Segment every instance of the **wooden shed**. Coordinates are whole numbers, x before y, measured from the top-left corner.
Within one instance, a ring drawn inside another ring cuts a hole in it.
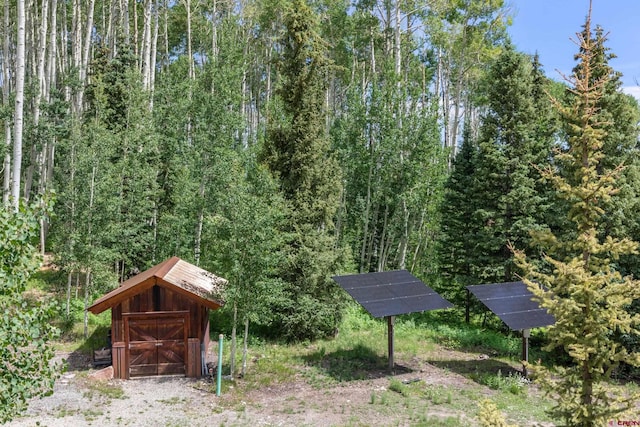
[[[131,377],[161,375],[185,375],[189,377],[199,377],[205,373],[205,357],[209,344],[209,310],[215,310],[222,306],[221,292],[226,280],[176,257],[173,257],[125,281],[117,288],[98,299],[88,309],[91,313],[98,314],[108,309],[112,311],[111,339],[112,345],[112,362],[115,378],[127,379]]]

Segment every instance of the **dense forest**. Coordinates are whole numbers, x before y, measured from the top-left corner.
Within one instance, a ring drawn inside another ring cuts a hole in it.
[[[55,254],[55,262],[67,278],[68,293],[88,302],[129,276],[176,254],[230,280],[226,298],[240,320],[272,325],[274,333],[289,339],[312,338],[332,333],[340,319],[344,296],[330,280],[331,274],[406,269],[429,282],[451,300],[460,302],[464,285],[515,280],[519,273],[509,244],[535,255],[540,250],[530,244],[530,231],[546,227],[567,234],[566,204],[540,178],[540,172],[569,141],[572,124],[561,117],[552,103],[570,103],[575,95],[563,84],[549,79],[538,59],[519,52],[510,44],[507,29],[514,16],[503,0],[345,1],[262,0],[237,2],[222,0],[20,0],[3,2],[2,45],[3,200],[5,205],[34,204],[51,208],[39,219],[40,250]],[[603,29],[586,27],[578,34],[594,41],[598,54],[591,59],[595,77],[610,77],[599,105],[606,123],[603,167],[626,165],[600,231],[614,236],[640,238],[640,226],[634,218],[640,189],[637,149],[638,108],[634,99],[621,93],[620,75],[611,69]],[[617,260],[624,272],[635,272],[629,257]]]
[[[263,325],[276,338],[303,341],[333,334],[340,321],[347,298],[329,277],[338,273],[408,269],[457,304],[463,303],[465,285],[512,281],[524,277],[541,281],[552,291],[538,296],[566,328],[555,328],[548,338],[576,362],[560,386],[577,394],[557,415],[568,420],[581,408],[602,408],[608,394],[595,387],[620,362],[638,364],[638,285],[626,276],[638,276],[637,255],[640,170],[638,151],[639,108],[635,99],[621,92],[621,75],[608,64],[616,55],[607,48],[605,29],[591,25],[590,12],[582,29],[576,29],[576,66],[561,82],[548,78],[538,57],[516,51],[506,31],[515,16],[504,0],[337,1],[333,0],[4,0],[0,26],[2,37],[2,188],[0,293],[3,340],[16,340],[2,354],[11,364],[42,372],[52,354],[43,337],[56,335],[47,323],[41,331],[35,325],[52,314],[70,317],[126,278],[175,255],[229,279],[225,312],[235,326]],[[22,298],[28,273],[37,268],[30,252],[52,253],[67,297],[57,308],[46,306],[28,312]],[[609,413],[584,412],[585,420],[606,419]],[[42,375],[30,387],[47,387],[50,376]],[[33,353],[7,350],[33,348]]]

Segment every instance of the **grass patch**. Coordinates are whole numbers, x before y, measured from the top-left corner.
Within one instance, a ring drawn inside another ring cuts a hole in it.
[[[391,379],[390,382],[389,387],[388,389],[397,393],[401,395],[406,396],[408,392],[407,391],[405,385],[397,379]]]
[[[122,399],[126,396],[123,389],[120,385],[105,381],[93,381],[87,380],[85,384],[87,391],[84,393],[85,397],[90,398],[90,399],[96,396],[96,395],[105,397],[111,399]]]
[[[498,370],[497,374],[495,374],[484,372],[477,372],[470,377],[480,384],[485,385],[491,389],[507,392],[515,395],[526,394],[527,388],[529,384],[529,380],[516,373],[511,372],[507,375],[503,375],[501,370]]]
[[[95,410],[91,409],[93,410],[86,410],[81,413],[84,417],[86,421],[95,421],[96,418],[104,414],[103,413],[103,412],[99,410]]]
[[[327,390],[354,382],[364,382],[388,377],[386,389],[370,391],[364,403],[382,416],[410,420],[410,426],[449,426],[468,425],[477,415],[477,403],[491,391],[492,398],[507,417],[517,420],[519,425],[539,421],[549,421],[543,410],[551,405],[537,393],[529,393],[530,385],[517,374],[512,365],[519,358],[521,342],[519,335],[510,336],[463,322],[448,324],[429,314],[404,316],[396,321],[395,338],[396,373],[410,373],[416,366],[402,367],[403,360],[427,364],[444,369],[444,375],[461,375],[474,381],[463,386],[455,385],[428,384],[423,381],[404,383],[400,378],[390,377],[387,355],[386,322],[369,316],[360,309],[351,307],[336,338],[296,344],[286,344],[255,340],[249,348],[249,363],[246,375],[230,393],[229,400],[231,407],[245,401],[247,392],[262,388],[286,384],[300,379],[317,390]],[[285,413],[297,414],[299,406],[289,402],[279,409]],[[487,356],[479,359],[467,357],[472,351]],[[241,353],[239,349],[236,360],[240,360]],[[367,410],[360,407],[351,410]],[[225,364],[229,356],[225,353]],[[422,376],[416,371],[416,377]]]
[[[176,405],[184,403],[186,403],[188,399],[175,396],[168,399],[161,399],[157,401],[166,405]]]

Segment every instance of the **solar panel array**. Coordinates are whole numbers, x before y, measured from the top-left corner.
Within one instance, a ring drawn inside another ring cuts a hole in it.
[[[332,278],[374,317],[383,317],[452,307],[452,305],[421,281],[406,270],[336,276]]]
[[[540,307],[538,303],[531,298],[534,296],[523,281],[513,282],[467,286],[468,290],[502,320],[506,323],[509,328],[513,330],[519,330],[552,325],[555,321],[554,317],[548,313],[546,309]]]

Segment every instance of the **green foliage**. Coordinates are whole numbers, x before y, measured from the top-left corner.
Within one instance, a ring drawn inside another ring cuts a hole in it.
[[[11,210],[7,207],[0,209],[0,424],[10,420],[25,409],[28,399],[50,393],[58,373],[58,367],[51,363],[54,353],[50,341],[57,336],[58,330],[50,323],[56,308],[51,301],[28,301],[24,295],[28,278],[36,271],[40,262],[35,244],[37,237],[38,221],[45,212],[41,206],[35,205],[29,206],[21,205],[17,212]]]
[[[498,370],[497,374],[491,373],[478,373],[471,375],[471,378],[478,383],[485,385],[494,390],[501,390],[516,395],[522,394],[526,393],[526,387],[528,383],[527,379],[518,374],[510,373],[507,376],[503,375],[501,370]]]
[[[59,189],[60,201],[56,206],[56,212],[60,220],[53,229],[52,246],[59,256],[61,266],[68,271],[83,269],[95,272],[113,269],[114,264],[121,266],[117,272],[134,268],[141,270],[149,266],[154,257],[156,248],[152,226],[154,222],[153,213],[157,203],[158,193],[156,165],[159,159],[157,136],[154,131],[146,93],[142,89],[131,53],[125,50],[110,60],[108,52],[100,51],[92,65],[93,72],[92,83],[87,89],[88,110],[81,121],[73,123],[70,137],[59,145],[59,154],[68,160],[57,169],[56,184]],[[114,286],[112,276],[111,283],[101,283],[97,292]]]
[[[478,206],[479,198],[474,189],[476,167],[477,146],[471,138],[468,125],[465,129],[462,146],[453,163],[452,170],[446,182],[442,201],[439,207],[441,218],[440,232],[438,240],[438,258],[439,272],[443,276],[438,289],[446,299],[457,304],[462,304],[466,299],[465,286],[478,284],[479,279],[476,274],[473,267],[476,263],[474,257],[476,242],[474,236],[477,232],[477,225],[472,219]]]
[[[497,407],[491,400],[485,399],[480,404],[479,420],[482,427],[516,427],[507,423]]]
[[[407,393],[404,385],[400,380],[396,379],[391,379],[389,385],[388,389],[402,395],[404,395]]]
[[[640,284],[630,276],[623,277],[614,263],[623,255],[637,255],[637,243],[627,238],[617,238],[601,228],[613,196],[618,191],[617,182],[623,165],[607,165],[608,154],[605,148],[609,127],[607,111],[602,109],[601,99],[607,94],[608,84],[613,75],[610,68],[603,67],[603,38],[600,32],[593,38],[588,15],[578,56],[579,63],[571,80],[573,97],[569,106],[559,108],[566,123],[568,138],[567,145],[556,153],[555,163],[560,169],[550,166],[542,171],[543,177],[568,204],[567,216],[572,226],[572,233],[555,234],[552,230],[539,231],[533,237],[545,251],[544,266],[532,264],[522,251],[516,251],[516,260],[525,272],[527,284],[540,302],[556,319],[556,324],[549,329],[549,349],[562,348],[572,359],[573,365],[552,369],[536,366],[534,370],[535,377],[542,387],[558,398],[552,414],[571,426],[600,426],[636,405],[639,395],[618,395],[607,382],[615,369],[622,363],[640,366],[640,354],[627,351],[618,341],[618,334],[640,335],[640,315],[626,311],[632,302],[640,297]]]
[[[228,174],[234,177],[227,185],[228,197],[221,201],[218,213],[207,218],[207,229],[205,249],[207,253],[216,254],[215,259],[207,260],[206,265],[211,264],[217,272],[229,280],[229,285],[225,290],[225,300],[230,308],[235,307],[240,318],[262,325],[266,325],[273,321],[272,306],[282,298],[282,284],[275,274],[283,262],[281,252],[284,236],[280,231],[286,214],[284,203],[273,181],[266,172],[254,163],[251,156],[244,159],[236,158],[227,164]]]
[[[446,281],[452,282],[446,286],[447,295],[460,304],[464,299],[464,285],[513,281],[516,276],[512,255],[508,247],[509,243],[525,248],[529,246],[529,231],[539,227],[547,215],[550,203],[548,194],[537,182],[537,168],[548,161],[551,150],[554,122],[549,108],[543,108],[542,97],[548,85],[547,80],[542,77],[536,61],[507,46],[489,70],[486,85],[486,98],[489,110],[483,118],[477,144],[472,141],[467,129],[461,151],[456,159],[441,208],[443,223],[440,246],[441,269]]]
[[[324,90],[326,82],[324,77],[329,68],[326,45],[319,34],[317,17],[304,0],[294,0],[287,8],[284,14],[283,54],[280,61],[279,108],[272,110],[272,118],[268,128],[261,158],[276,179],[291,213],[284,227],[287,236],[285,256],[286,264],[281,268],[279,276],[285,283],[284,295],[274,307],[277,317],[276,327],[279,334],[289,339],[310,339],[332,333],[339,322],[343,295],[329,276],[340,269],[341,250],[336,245],[333,220],[338,206],[340,179],[338,165],[331,151],[325,128]]]

